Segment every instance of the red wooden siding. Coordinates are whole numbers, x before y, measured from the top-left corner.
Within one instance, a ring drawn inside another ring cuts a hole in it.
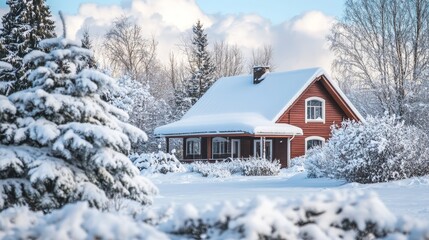
[[[340,124],[347,116],[345,112],[340,107],[324,86],[324,84],[319,80],[314,82],[307,89],[283,115],[279,118],[277,122],[282,123],[287,123],[302,128],[304,135],[302,136],[296,136],[291,143],[291,158],[297,157],[305,154],[305,138],[311,136],[318,136],[323,137],[326,141],[330,136],[330,128],[332,124]],[[319,97],[325,99],[325,123],[321,122],[311,122],[305,123],[305,100],[310,97]]]
[[[345,119],[350,118],[359,121],[357,113],[353,112],[352,110],[336,91],[335,89],[323,75],[314,81],[289,108],[281,116],[277,121],[279,123],[287,123],[299,127],[303,130],[303,136],[295,136],[291,143],[291,158],[301,156],[305,154],[305,138],[312,136],[322,137],[327,141],[330,137],[330,129],[333,124],[339,124]],[[325,103],[325,122],[305,122],[305,100],[311,97],[318,97],[324,99]],[[200,135],[201,141],[201,155],[186,156],[186,136],[183,140],[183,144],[184,160],[190,161],[204,159],[214,161],[212,158],[212,138],[216,136],[208,135]],[[287,167],[287,146],[288,136],[263,136],[267,139],[273,139],[273,158],[280,160],[282,167]],[[254,140],[260,138],[251,134],[232,134],[230,135],[221,135],[233,139],[240,139],[240,143],[241,157],[245,157],[253,156]],[[229,155],[215,157],[226,158],[230,156]]]

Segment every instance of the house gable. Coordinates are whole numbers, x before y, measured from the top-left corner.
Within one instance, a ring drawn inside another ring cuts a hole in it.
[[[297,157],[305,154],[305,138],[313,136],[321,137],[325,139],[329,139],[331,130],[330,128],[332,124],[340,124],[345,119],[349,119],[360,120],[354,111],[347,104],[345,100],[339,95],[329,81],[323,76],[323,75],[315,79],[311,83],[281,116],[277,119],[277,123],[285,123],[300,127],[303,131],[303,136],[296,136],[292,142],[291,153],[291,157]],[[306,99],[310,98],[315,97],[323,99],[325,103],[324,105],[325,115],[323,122],[306,122]]]

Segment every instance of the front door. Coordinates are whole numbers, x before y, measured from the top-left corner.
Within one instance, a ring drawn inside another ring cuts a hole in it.
[[[234,158],[240,158],[240,139],[232,139],[231,142],[232,140],[231,149],[232,147],[231,152],[231,156]]]
[[[265,140],[265,155],[267,160],[272,160],[272,141],[271,139],[269,140]],[[262,157],[263,155],[263,149],[261,149],[261,140],[254,140],[254,156],[257,157]]]

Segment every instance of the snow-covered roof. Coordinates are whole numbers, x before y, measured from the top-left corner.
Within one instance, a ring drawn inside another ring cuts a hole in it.
[[[302,129],[293,125],[280,123],[276,123],[269,121],[261,115],[254,113],[230,113],[221,115],[217,114],[213,115],[204,115],[181,119],[182,120],[159,127],[155,130],[155,134],[165,136],[172,135],[176,136],[183,135],[198,135],[205,134],[203,135],[230,134],[240,134],[269,135],[302,135]]]
[[[159,127],[155,129],[155,134],[159,136],[178,135],[205,134],[211,134],[233,132],[243,132],[253,134],[262,134],[262,129],[268,133],[274,132],[285,135],[302,135],[302,129],[292,125],[276,123],[278,119],[294,102],[311,83],[316,78],[322,75],[326,75],[323,69],[319,68],[306,69],[284,72],[271,72],[266,74],[264,80],[257,84],[253,83],[252,75],[246,75],[229,77],[225,77],[218,80],[215,83],[179,121]],[[353,106],[337,86],[337,85],[328,79],[339,93],[356,113],[359,114]]]

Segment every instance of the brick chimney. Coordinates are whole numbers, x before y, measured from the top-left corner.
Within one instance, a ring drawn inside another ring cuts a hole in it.
[[[264,80],[265,78],[265,74],[269,72],[269,66],[254,66],[253,69],[253,84],[257,84]]]

